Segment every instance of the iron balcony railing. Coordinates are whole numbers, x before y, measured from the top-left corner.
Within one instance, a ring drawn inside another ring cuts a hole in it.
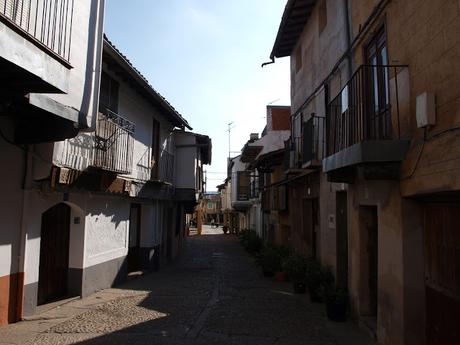
[[[302,163],[315,162],[321,162],[323,157],[325,136],[325,118],[314,115],[312,115],[309,120],[303,123],[302,146],[302,150],[301,155]]]
[[[284,170],[300,168],[303,164],[310,163],[313,165],[319,162],[324,158],[325,144],[325,132],[326,128],[325,123],[325,118],[313,114],[307,121],[301,124],[302,128],[301,135],[295,136],[286,141],[285,145],[286,151],[284,159]]]
[[[258,179],[252,179],[252,180],[250,183],[250,199],[257,199],[259,196],[259,183]]]
[[[60,57],[69,62],[70,57],[71,41],[74,7],[74,0],[0,0],[0,18],[6,19],[10,23],[25,33]]]
[[[93,162],[92,166],[106,170],[118,173],[128,174],[132,172],[133,160],[134,133],[135,129],[134,124],[121,116],[107,109],[105,113],[98,113],[94,143]]]
[[[361,65],[338,95],[329,104],[326,120],[327,146],[327,156],[332,155],[353,145],[367,140],[388,140],[400,138],[399,111],[398,71],[408,66],[380,65]]]

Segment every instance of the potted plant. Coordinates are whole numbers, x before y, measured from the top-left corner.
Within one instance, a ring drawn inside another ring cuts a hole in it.
[[[293,283],[294,293],[306,293],[306,283],[307,283],[306,279],[307,259],[303,256],[296,254],[292,254],[285,260],[283,264],[283,268],[286,273],[288,277]]]
[[[309,291],[311,301],[317,303],[323,302],[325,294],[326,289],[333,285],[334,281],[334,277],[330,269],[322,267],[320,263],[314,258],[308,259],[307,270],[306,277],[307,275],[307,283]]]
[[[284,270],[284,266],[283,264],[286,259],[292,254],[290,248],[286,246],[277,246],[277,251],[279,259],[279,261],[274,275],[274,279],[277,281],[287,281],[287,276],[285,271]]]
[[[349,300],[347,291],[344,289],[334,287],[327,290],[326,297],[326,308],[327,316],[331,321],[340,322],[345,322],[347,318],[348,304],[348,300]]]
[[[279,269],[280,263],[280,259],[275,246],[268,245],[261,250],[260,255],[258,260],[263,272],[264,277],[273,277],[275,273]]]
[[[263,246],[263,244],[262,240],[255,231],[251,230],[244,230],[239,234],[240,241],[243,246],[248,252],[252,254],[256,254],[259,253]]]

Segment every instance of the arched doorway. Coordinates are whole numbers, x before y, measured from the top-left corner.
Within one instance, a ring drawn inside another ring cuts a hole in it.
[[[70,228],[71,208],[66,204],[60,203],[42,214],[40,252],[40,259],[38,289],[38,305],[57,300],[66,296],[68,291],[69,248]]]

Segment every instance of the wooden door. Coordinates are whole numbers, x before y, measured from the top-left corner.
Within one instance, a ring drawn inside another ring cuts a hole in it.
[[[69,248],[70,220],[71,210],[69,206],[65,204],[58,204],[44,213],[42,216],[40,250],[39,280],[38,283],[38,305],[62,298],[67,295],[67,282],[69,259]]]
[[[460,204],[430,204],[425,206],[424,223],[425,246],[426,316],[427,345],[455,345],[460,344],[460,330],[459,326],[460,314]]]
[[[131,204],[130,213],[129,236],[128,262],[128,271],[131,272],[137,271],[141,269],[140,256],[141,217],[141,205],[137,204]]]
[[[317,247],[317,239],[318,241],[317,231],[319,223],[318,215],[319,211],[319,204],[317,199],[303,199],[303,215],[302,219],[303,227],[303,238],[305,242],[307,251],[314,257],[317,257],[318,253]]]
[[[347,199],[347,192],[338,192],[336,196],[336,245],[337,285],[341,288],[348,289],[348,242]]]

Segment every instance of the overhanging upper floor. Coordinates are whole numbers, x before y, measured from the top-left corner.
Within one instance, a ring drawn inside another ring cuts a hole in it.
[[[71,66],[69,62],[71,42],[73,10],[73,0],[63,0],[52,2],[33,0],[0,0],[0,66],[0,75],[2,98],[9,94],[19,93],[25,94],[33,92],[40,93],[67,93],[69,89],[69,75]]]

